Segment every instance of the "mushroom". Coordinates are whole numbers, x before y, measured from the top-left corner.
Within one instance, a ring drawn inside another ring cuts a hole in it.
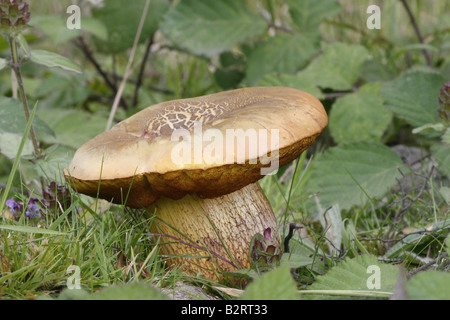
[[[151,230],[161,238],[160,252],[169,257],[168,263],[193,273],[202,272],[206,278],[220,279],[221,272],[251,267],[249,252],[252,238],[270,228],[277,235],[277,222],[271,207],[258,182],[260,178],[297,158],[320,135],[327,123],[327,115],[320,101],[306,92],[286,87],[256,87],[238,89],[199,97],[163,102],[146,108],[89,141],[77,150],[71,163],[64,171],[64,175],[74,189],[78,192],[135,208],[145,208],[156,214]],[[279,244],[279,237],[275,236],[275,241]]]

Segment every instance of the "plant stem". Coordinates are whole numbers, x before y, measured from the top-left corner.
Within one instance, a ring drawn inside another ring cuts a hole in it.
[[[410,20],[416,34],[420,43],[423,45],[424,41],[417,23],[415,18],[411,11],[408,4],[406,0],[400,0],[400,1],[404,7]],[[431,67],[432,65],[432,61],[428,51],[424,49],[423,48],[422,52],[427,62],[427,65]]]
[[[17,51],[16,38],[10,35],[9,40],[9,44],[11,52],[12,60],[12,68],[15,74],[19,90],[19,92],[25,115],[27,123],[30,118],[30,114],[28,102],[25,91],[21,74],[20,64]],[[40,149],[35,133],[33,126],[31,124],[30,133],[30,137],[32,141],[33,146],[36,157],[42,156],[42,149]]]
[[[135,88],[132,106],[136,107],[138,103],[138,96],[139,90],[142,84],[143,77],[146,63],[150,54],[150,50],[154,40],[153,41],[154,36],[152,36],[147,42],[147,44],[144,56],[142,60],[140,69]]]

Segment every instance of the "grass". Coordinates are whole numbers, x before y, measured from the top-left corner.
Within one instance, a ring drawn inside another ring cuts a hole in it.
[[[23,213],[17,222],[3,217],[0,221],[0,297],[6,299],[18,299],[42,297],[57,297],[67,286],[67,282],[72,274],[68,269],[72,266],[79,266],[82,289],[91,292],[113,285],[141,281],[157,286],[174,286],[179,281],[196,284],[205,288],[224,299],[233,298],[212,289],[215,283],[197,276],[187,275],[178,270],[165,270],[157,247],[148,236],[153,217],[145,217],[142,212],[130,210],[122,206],[110,205],[101,200],[96,200],[72,193],[65,209],[62,205],[55,211],[47,208],[42,219],[29,219]],[[312,220],[306,215],[296,211],[300,202],[296,195],[296,188],[304,177],[306,164],[304,155],[298,162],[291,165],[291,177],[282,182],[274,176],[268,176],[261,180],[261,184],[277,213],[282,233],[286,234],[287,223],[295,220],[303,223],[303,231],[295,233],[291,243],[297,250],[309,250],[308,254],[314,258],[314,264],[301,267],[297,270],[297,286],[304,290],[321,275],[347,257],[354,257],[367,252],[381,257],[390,248],[399,243],[396,239],[405,238],[407,229],[416,232],[429,225],[449,218],[449,212],[434,183],[427,179],[407,192],[399,190],[390,194],[380,203],[342,213],[342,248],[332,255],[327,226]],[[399,248],[400,256],[388,260],[395,265],[401,259],[410,272],[439,257],[444,247],[443,239],[446,233],[444,229],[441,233],[430,234],[422,233],[416,242]],[[441,260],[440,269],[449,270],[448,262]]]
[[[165,269],[157,247],[148,236],[153,218],[144,216],[141,212],[131,211],[121,206],[109,206],[102,201],[71,193],[69,203],[60,202],[56,209],[43,209],[43,219],[28,219],[23,213],[18,221],[0,217],[0,299],[28,299],[48,297],[58,297],[67,286],[67,282],[74,273],[70,266],[79,266],[81,287],[90,293],[115,284],[143,282],[162,287],[174,287],[178,281],[194,284],[223,299],[232,299],[232,296],[213,289],[214,283],[197,276],[187,275],[177,269],[169,270]],[[398,254],[384,260],[392,264],[403,262],[409,273],[413,274],[424,267],[449,271],[449,262],[445,255],[443,238],[448,235],[448,228],[435,232],[422,231],[433,223],[449,219],[450,212],[448,204],[439,192],[441,182],[425,175],[423,182],[410,184],[408,191],[400,188],[362,208],[354,208],[346,212],[341,212],[343,227],[341,231],[342,243],[340,250],[331,254],[330,233],[329,225],[314,220],[302,207],[304,196],[301,192],[303,184],[308,178],[308,161],[305,154],[281,175],[264,177],[260,182],[280,222],[282,236],[286,236],[288,223],[294,221],[302,223],[303,228],[295,232],[291,242],[292,249],[313,259],[314,263],[299,266],[296,271],[297,289],[308,289],[318,278],[347,257],[355,257],[364,253],[370,253],[381,257],[394,246],[398,246]],[[164,78],[176,97],[206,93],[213,82],[206,63],[196,58],[183,55],[175,56],[177,67],[173,67],[173,61],[160,56]],[[338,40],[349,42],[355,40],[352,31],[342,32],[342,28],[325,24],[323,28],[332,32],[326,33],[330,41]],[[435,17],[427,10],[434,10],[438,7],[420,5],[423,1],[414,1],[412,5],[423,9],[422,19],[429,20]],[[396,9],[382,18],[407,20],[397,4],[388,4]],[[395,35],[413,38],[414,34],[407,23],[391,23],[395,26],[408,26],[408,30],[396,30]],[[360,21],[363,25],[365,16],[356,14],[365,10],[354,10],[350,19],[346,12],[343,22]],[[31,201],[31,196],[25,192],[18,193],[25,205]],[[410,243],[406,243],[408,232],[418,236]],[[43,10],[63,12],[62,8],[47,8]],[[343,1],[345,6],[351,8],[351,2]],[[443,2],[439,7],[448,7],[448,3]],[[381,32],[390,33],[389,29],[383,28]]]
[[[100,215],[96,213],[80,199],[74,199],[74,204],[83,208],[78,212],[72,207],[61,214],[66,217],[59,221],[58,225],[53,228],[62,234],[55,235],[49,234],[40,234],[24,228],[31,223],[24,216],[16,223],[11,223],[4,219],[2,225],[17,225],[19,230],[15,231],[4,229],[0,230],[2,239],[0,247],[1,266],[2,270],[0,278],[1,287],[0,292],[4,297],[18,298],[39,296],[51,294],[65,288],[67,280],[70,275],[67,271],[71,265],[79,266],[81,273],[81,284],[83,288],[91,291],[112,283],[121,283],[143,278],[148,278],[149,282],[161,273],[156,267],[158,262],[155,247],[148,240],[145,227],[139,227],[150,223],[146,220],[139,221],[117,208],[113,208]],[[34,221],[36,228],[45,228],[52,225],[52,221]],[[139,264],[145,262],[145,269]]]

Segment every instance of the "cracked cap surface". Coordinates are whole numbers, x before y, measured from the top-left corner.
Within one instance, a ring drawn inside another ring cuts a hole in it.
[[[279,167],[293,160],[315,141],[328,123],[327,115],[320,101],[310,94],[296,89],[281,87],[254,87],[232,90],[199,97],[169,101],[150,106],[95,137],[77,150],[71,163],[64,171],[65,177],[77,191],[95,197],[98,190],[100,198],[134,207],[148,206],[162,196],[178,199],[189,193],[209,198],[228,194],[256,181],[262,177],[260,168],[269,166],[262,159],[265,154],[278,151]],[[174,155],[180,155],[180,150],[189,155],[189,161],[174,161]],[[190,134],[190,139],[173,138],[174,131]],[[233,137],[233,149],[226,142],[229,131],[239,137]],[[277,145],[271,144],[273,129],[278,133]]]

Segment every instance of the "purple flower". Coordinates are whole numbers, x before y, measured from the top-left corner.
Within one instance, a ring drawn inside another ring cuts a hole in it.
[[[16,215],[21,213],[23,208],[22,205],[11,199],[8,199],[5,204],[11,209],[9,210],[13,216],[17,216]]]
[[[38,218],[40,217],[40,213],[39,212],[40,210],[38,206],[37,207],[38,199],[36,198],[32,198],[29,203],[28,206],[28,208],[25,213],[26,213],[26,216],[31,219],[35,217]]]

